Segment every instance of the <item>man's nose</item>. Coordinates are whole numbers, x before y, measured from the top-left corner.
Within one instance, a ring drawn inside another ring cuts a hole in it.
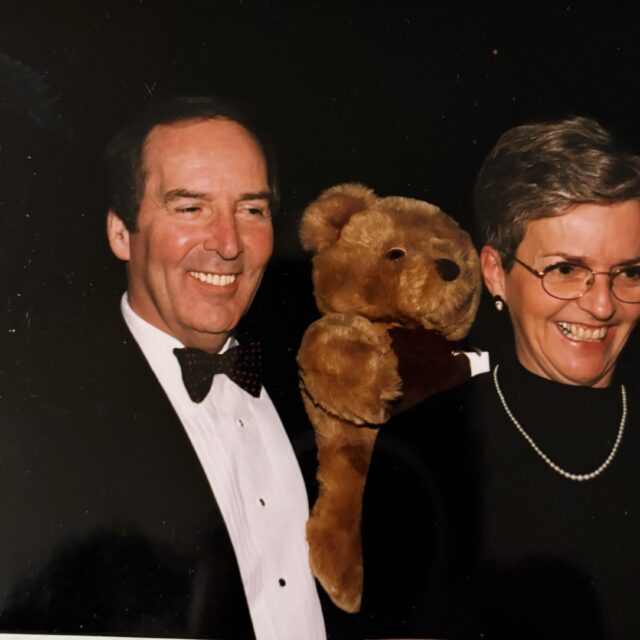
[[[616,302],[610,287],[610,276],[604,273],[592,274],[593,282],[589,290],[582,297],[578,299],[579,306],[589,312],[595,318],[599,320],[607,320],[614,314],[615,310]]]
[[[207,224],[206,235],[204,242],[204,248],[209,251],[216,251],[224,260],[232,260],[238,257],[242,250],[242,245],[240,236],[238,230],[237,221],[234,210],[229,209],[217,212]]]

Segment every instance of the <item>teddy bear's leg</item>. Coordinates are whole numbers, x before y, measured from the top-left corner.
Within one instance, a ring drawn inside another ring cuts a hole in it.
[[[362,500],[366,476],[376,435],[378,429],[360,428],[328,415],[306,397],[305,402],[316,427],[319,467],[318,473],[319,495],[307,524],[307,536],[310,548],[310,561],[313,572],[336,605],[348,612],[356,612],[360,609],[363,581],[361,538],[361,522]]]
[[[335,313],[317,320],[306,330],[298,355],[298,361],[301,380],[304,388],[315,404],[319,405],[334,416],[355,424],[380,424],[388,419],[392,402],[401,395],[401,381],[398,371],[398,362],[385,324],[373,323],[360,315]]]

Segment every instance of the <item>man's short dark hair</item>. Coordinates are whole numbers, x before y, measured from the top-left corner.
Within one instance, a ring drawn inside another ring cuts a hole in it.
[[[592,203],[606,205],[628,200],[640,199],[640,159],[621,146],[606,129],[592,119],[584,117],[572,117],[564,119],[517,126],[503,134],[485,160],[477,178],[474,189],[474,206],[477,223],[484,244],[490,245],[499,251],[506,269],[511,267],[516,249],[523,239],[528,223],[535,220],[560,215],[579,204]]]
[[[137,218],[144,192],[146,180],[144,161],[144,147],[149,134],[157,125],[168,125],[189,120],[199,120],[220,118],[238,123],[255,139],[262,151],[266,160],[268,181],[272,199],[271,206],[275,210],[279,202],[276,158],[267,135],[258,118],[246,105],[241,105],[231,101],[212,97],[194,97],[176,96],[151,103],[130,122],[117,131],[107,147],[105,154],[105,160],[109,189],[109,207],[124,223],[129,231],[135,231],[137,227]]]

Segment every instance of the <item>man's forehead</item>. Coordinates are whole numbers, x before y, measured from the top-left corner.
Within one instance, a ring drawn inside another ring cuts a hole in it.
[[[266,159],[260,146],[253,135],[237,122],[222,118],[210,119],[193,119],[154,127],[148,135],[143,148],[143,163],[145,179],[163,182],[167,175],[193,177],[201,173],[207,174],[212,169],[228,170],[251,181],[260,182],[250,188],[263,190],[267,181],[267,170]]]
[[[195,149],[215,151],[216,147],[228,144],[245,144],[253,148],[264,162],[264,155],[261,147],[254,135],[238,122],[222,117],[214,118],[200,118],[190,119],[164,124],[159,124],[152,128],[145,139],[143,146],[143,161],[152,161],[158,152],[164,152],[170,155],[174,153],[178,154],[186,150]]]

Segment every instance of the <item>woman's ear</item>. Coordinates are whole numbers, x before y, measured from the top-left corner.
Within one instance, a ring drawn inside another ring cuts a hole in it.
[[[129,232],[121,218],[110,209],[107,218],[107,234],[110,246],[114,254],[120,259],[126,261],[130,260]]]
[[[505,291],[505,281],[506,275],[502,264],[502,260],[498,251],[493,247],[485,244],[480,251],[480,261],[483,278],[486,286],[492,296],[501,296],[506,303],[507,301]]]

